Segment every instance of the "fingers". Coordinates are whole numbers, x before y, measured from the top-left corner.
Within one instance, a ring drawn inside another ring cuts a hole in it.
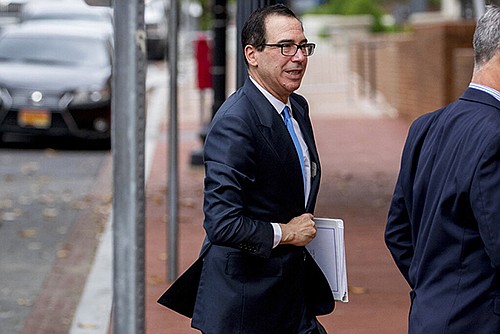
[[[317,230],[314,223],[312,214],[307,213],[297,217],[295,217],[287,224],[280,224],[282,231],[282,238],[281,243],[286,244],[292,244],[298,246],[305,246],[315,238]]]

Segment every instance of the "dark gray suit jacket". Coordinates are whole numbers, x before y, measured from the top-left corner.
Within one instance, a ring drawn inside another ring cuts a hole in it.
[[[314,327],[314,315],[330,313],[334,307],[333,297],[325,277],[304,247],[286,246],[282,245],[273,249],[273,230],[270,222],[286,223],[292,218],[306,212],[313,212],[319,188],[321,170],[306,100],[297,94],[291,96],[292,109],[309,149],[311,160],[316,166],[311,182],[311,193],[306,207],[301,169],[293,143],[281,117],[253,83],[249,80],[221,106],[210,125],[204,148],[205,171],[204,226],[211,246],[204,254],[204,262],[193,316],[192,325],[206,333],[298,334]]]

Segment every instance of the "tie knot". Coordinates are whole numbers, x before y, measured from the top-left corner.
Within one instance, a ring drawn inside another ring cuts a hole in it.
[[[290,111],[289,107],[287,106],[285,106],[283,110],[283,116],[285,120],[289,120],[291,118]]]

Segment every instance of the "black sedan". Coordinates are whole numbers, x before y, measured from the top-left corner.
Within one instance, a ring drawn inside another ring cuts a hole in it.
[[[25,23],[6,30],[0,37],[0,135],[9,133],[48,136],[65,136],[88,139],[110,140],[111,107],[112,45],[112,36],[97,29],[85,26],[62,25],[54,23]]]

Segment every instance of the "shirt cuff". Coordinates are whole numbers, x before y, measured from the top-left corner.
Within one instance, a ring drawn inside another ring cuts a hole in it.
[[[273,249],[277,246],[278,246],[281,240],[282,236],[282,232],[281,228],[278,223],[271,223],[272,227],[273,227],[274,233]]]

